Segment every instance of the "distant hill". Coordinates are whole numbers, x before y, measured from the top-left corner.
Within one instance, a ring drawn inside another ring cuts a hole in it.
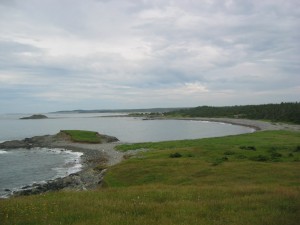
[[[258,105],[231,106],[220,107],[204,106],[194,107],[196,108],[183,109],[165,113],[166,116],[172,116],[195,117],[221,117],[238,118],[242,118],[262,120],[268,120],[276,122],[288,122],[293,123],[300,124],[300,103],[296,102],[294,103],[268,104]]]
[[[75,110],[65,111],[61,111],[51,112],[54,113],[126,113],[141,112],[158,113],[164,113],[173,111],[182,109],[184,108],[149,108],[147,109],[113,109],[95,110],[80,110],[82,109]]]

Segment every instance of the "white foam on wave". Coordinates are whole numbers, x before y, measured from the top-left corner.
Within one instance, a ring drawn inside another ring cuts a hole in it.
[[[0,154],[7,154],[9,152],[2,150],[0,150]]]
[[[53,168],[53,170],[55,170],[57,174],[56,178],[57,177],[64,177],[74,173],[78,172],[82,169],[81,158],[81,156],[84,154],[81,152],[75,152],[68,150],[64,150],[59,153],[61,153],[66,155],[67,153],[68,157],[66,157],[64,165],[63,165],[60,167]]]
[[[42,148],[38,147],[36,148],[32,148],[31,151],[37,151],[41,152],[41,151],[53,154],[58,154],[63,155],[61,156],[65,158],[64,164],[58,167],[51,168],[56,172],[56,176],[52,178],[55,179],[61,177],[65,177],[71,174],[78,172],[82,169],[81,158],[83,154],[82,152],[75,152],[61,148]]]

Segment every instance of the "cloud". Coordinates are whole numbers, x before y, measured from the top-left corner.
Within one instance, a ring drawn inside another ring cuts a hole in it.
[[[0,104],[5,102],[6,107],[2,112],[27,111],[34,111],[31,106],[35,106],[38,111],[61,109],[65,106],[72,108],[86,107],[91,108],[147,107],[166,106],[195,106],[204,104],[213,105],[278,102],[283,101],[297,101],[300,81],[299,74],[300,49],[299,44],[299,2],[295,0],[239,1],[232,0],[220,1],[213,0],[199,1],[143,1],[91,0],[83,1],[57,0],[47,1],[30,0],[26,1],[0,1]]]

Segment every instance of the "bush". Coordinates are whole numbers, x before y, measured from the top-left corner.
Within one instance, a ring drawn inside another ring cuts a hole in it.
[[[225,156],[221,158],[216,158],[212,164],[212,166],[216,166],[226,161],[228,161],[228,158]]]
[[[295,152],[300,152],[300,145],[296,146],[296,147],[294,151]]]
[[[236,153],[232,151],[226,151],[225,150],[224,155],[234,155]]]
[[[254,161],[258,161],[263,162],[268,161],[268,157],[263,155],[259,155],[257,156],[251,157],[250,159]]]
[[[275,152],[274,151],[271,155],[272,158],[277,158],[282,157],[282,154]]]
[[[183,156],[179,153],[177,152],[175,153],[173,153],[168,156],[171,158],[179,158]]]
[[[249,150],[256,151],[256,147],[254,146],[240,146],[240,149],[245,150]]]

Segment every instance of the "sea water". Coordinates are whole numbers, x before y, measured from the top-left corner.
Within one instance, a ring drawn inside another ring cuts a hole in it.
[[[80,162],[80,157],[83,153],[67,151],[63,149],[32,148],[34,149],[28,149],[0,150],[0,196],[5,197],[14,191],[21,189],[22,187],[36,183],[42,183],[55,178],[67,176],[68,175],[80,171],[82,166]]]
[[[102,117],[109,114],[46,114],[50,119],[32,120],[21,120],[18,118],[29,115],[0,115],[0,142],[11,140],[19,140],[30,137],[51,134],[55,134],[64,129],[69,129],[90,130],[117,137],[121,142],[143,142],[205,138],[239,134],[253,132],[252,128],[228,124],[213,122],[181,120],[142,120],[142,118],[122,117]],[[57,177],[61,177],[80,170],[80,153],[75,153],[61,149],[44,149],[39,148],[30,150],[26,149],[7,150],[0,149],[0,195],[2,196],[7,194],[11,191],[36,182],[43,182]]]

